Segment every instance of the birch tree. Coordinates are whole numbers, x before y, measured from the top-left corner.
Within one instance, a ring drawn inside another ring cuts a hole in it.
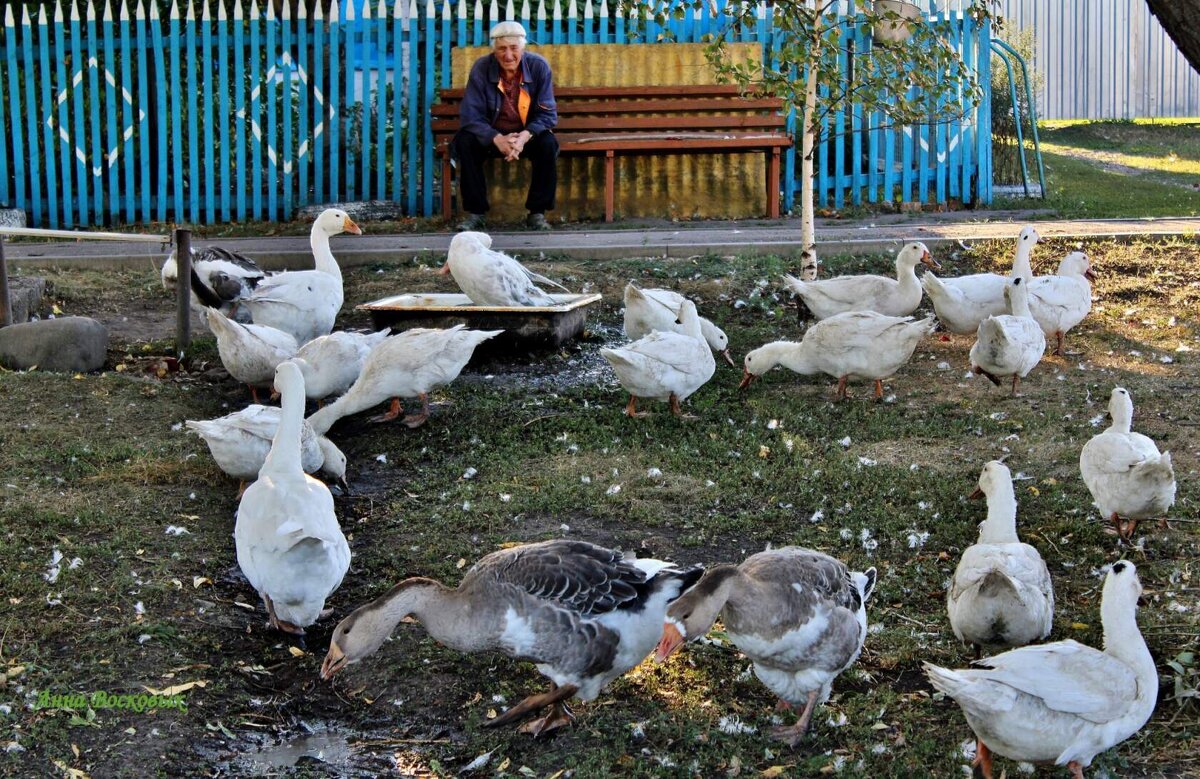
[[[904,43],[872,43],[871,32],[877,24],[899,25],[906,22],[893,11],[859,0],[855,14],[839,17],[838,10],[848,4],[837,0],[774,0],[770,3],[773,47],[770,61],[736,61],[728,52],[726,45],[758,30],[759,3],[732,0],[719,10],[712,0],[684,0],[680,1],[624,0],[632,18],[653,18],[661,25],[707,3],[722,30],[708,39],[708,59],[721,80],[738,84],[747,96],[775,96],[795,108],[800,137],[802,278],[816,278],[817,256],[814,217],[814,157],[821,141],[833,136],[826,118],[857,105],[865,117],[879,111],[888,127],[945,122],[961,119],[975,108],[982,94],[972,65],[964,61],[952,43],[950,22],[931,19],[923,13],[908,23],[911,34]],[[990,0],[971,0],[961,5],[979,24],[991,18]],[[844,73],[840,65],[843,55],[849,65]],[[856,38],[851,32],[857,28],[866,35]],[[854,43],[865,40],[867,45],[856,48]]]

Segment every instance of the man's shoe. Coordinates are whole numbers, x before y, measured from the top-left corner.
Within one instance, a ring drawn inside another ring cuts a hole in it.
[[[468,214],[457,226],[457,231],[482,231],[486,226],[486,220],[483,214]]]
[[[530,213],[526,221],[528,229],[536,231],[548,231],[552,228],[542,213]]]

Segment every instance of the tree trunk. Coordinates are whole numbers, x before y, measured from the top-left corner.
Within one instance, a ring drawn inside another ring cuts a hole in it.
[[[1200,0],[1146,0],[1149,7],[1193,68],[1200,72]]]
[[[814,280],[817,275],[817,255],[815,241],[814,176],[816,104],[817,96],[821,15],[818,11],[814,25],[814,31],[808,65],[804,114],[802,118],[801,201],[801,216],[802,246],[800,276],[801,280]]]

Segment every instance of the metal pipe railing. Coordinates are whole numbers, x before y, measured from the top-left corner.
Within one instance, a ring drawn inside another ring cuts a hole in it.
[[[20,227],[0,227],[0,327],[12,325],[11,298],[9,288],[7,268],[4,252],[4,236],[48,238],[62,238],[79,241],[86,240],[136,242],[146,243],[174,244],[176,248],[177,283],[176,351],[179,358],[184,357],[184,352],[190,345],[190,322],[191,230],[187,228],[175,229],[173,236],[79,231]]]

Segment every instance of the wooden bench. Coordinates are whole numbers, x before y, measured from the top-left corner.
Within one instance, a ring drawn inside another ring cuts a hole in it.
[[[706,85],[648,86],[568,86],[555,88],[559,120],[555,132],[560,144],[560,155],[604,156],[605,222],[614,221],[615,157],[627,155],[664,155],[741,152],[763,152],[766,157],[766,192],[767,216],[779,217],[781,184],[781,152],[794,144],[787,131],[782,99],[749,99],[741,97],[737,85]],[[442,215],[449,220],[453,205],[451,182],[450,141],[459,128],[459,114],[465,89],[441,89],[440,102],[432,107],[432,127],[437,153],[442,159]]]

